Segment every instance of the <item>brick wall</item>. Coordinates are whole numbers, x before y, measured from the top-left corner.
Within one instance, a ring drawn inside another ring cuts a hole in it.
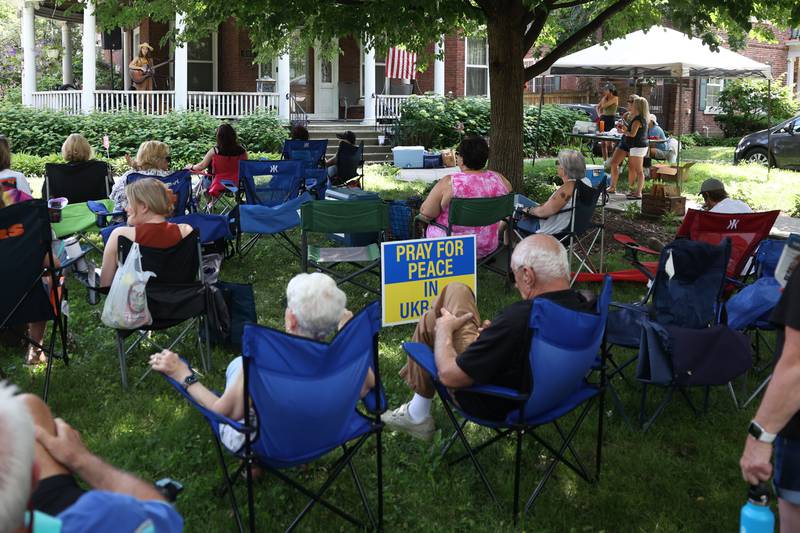
[[[445,41],[445,95],[452,95],[457,97],[464,96],[465,90],[465,42],[463,36],[455,32],[454,34],[446,36]]]
[[[258,75],[258,66],[253,64],[252,45],[247,30],[237,26],[233,18],[229,18],[220,27],[218,33],[218,89],[222,92],[251,92],[256,90],[256,79]]]

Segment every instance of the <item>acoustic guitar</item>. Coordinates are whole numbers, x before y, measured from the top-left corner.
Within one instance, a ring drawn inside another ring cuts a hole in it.
[[[129,71],[131,79],[134,84],[140,84],[148,79],[153,77],[156,69],[174,61],[174,59],[170,59],[153,66],[147,65],[140,67],[129,67]]]

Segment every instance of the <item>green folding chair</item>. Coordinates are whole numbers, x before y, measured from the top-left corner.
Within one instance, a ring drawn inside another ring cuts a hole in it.
[[[373,242],[363,246],[322,247],[308,244],[308,233],[323,233],[331,235],[360,234],[377,234],[379,243],[383,239],[384,233],[389,226],[389,218],[388,205],[379,200],[340,201],[330,200],[319,200],[305,203],[301,207],[301,238],[302,266],[303,272],[307,272],[310,267],[331,275],[338,284],[351,283],[363,289],[380,295],[380,289],[355,279],[363,274],[372,274],[380,278],[380,269],[381,261],[379,244]],[[343,269],[345,265],[355,268]]]
[[[433,225],[445,231],[448,236],[452,235],[452,228],[456,226],[477,227],[488,226],[501,221],[505,222],[505,227],[499,241],[498,247],[488,255],[478,259],[478,265],[507,278],[511,273],[510,263],[512,251],[511,238],[513,231],[514,194],[510,193],[503,196],[487,198],[452,198],[449,207],[449,213],[447,226],[438,223],[422,215],[417,215],[417,220],[425,224]],[[506,250],[505,269],[499,267],[492,261]]]

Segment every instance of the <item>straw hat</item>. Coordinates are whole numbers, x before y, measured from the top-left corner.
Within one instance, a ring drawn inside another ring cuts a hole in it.
[[[146,42],[139,44],[139,50],[141,51],[145,49],[149,52],[151,52],[154,50],[152,46],[148,45],[150,44]]]

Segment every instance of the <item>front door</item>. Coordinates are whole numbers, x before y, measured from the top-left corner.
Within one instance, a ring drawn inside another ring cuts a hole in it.
[[[316,48],[314,51],[315,84],[314,99],[315,103],[313,117],[317,119],[325,119],[329,120],[338,118],[338,56],[335,56],[333,59],[322,57]]]

